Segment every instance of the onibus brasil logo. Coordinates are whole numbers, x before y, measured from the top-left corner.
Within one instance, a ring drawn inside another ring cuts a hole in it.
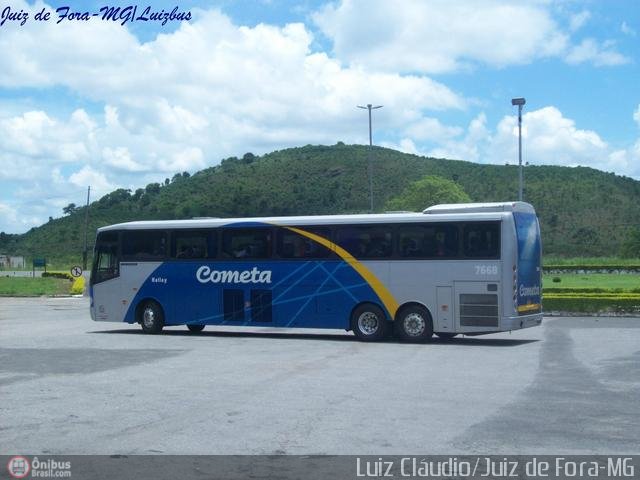
[[[52,459],[40,460],[35,456],[31,461],[26,457],[18,455],[11,458],[7,465],[7,469],[11,477],[19,479],[26,478],[31,472],[31,477],[50,478],[67,478],[71,477],[71,461],[60,461]]]
[[[7,465],[7,469],[10,475],[14,478],[24,478],[28,475],[31,470],[30,462],[26,457],[20,456],[13,456],[9,461]]]

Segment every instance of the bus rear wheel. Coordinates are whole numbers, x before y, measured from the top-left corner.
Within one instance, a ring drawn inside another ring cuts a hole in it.
[[[205,327],[205,325],[195,324],[190,324],[186,327],[192,332],[201,332]]]
[[[428,342],[431,338],[433,334],[433,325],[431,317],[428,311],[424,308],[417,306],[410,306],[402,309],[398,315],[394,323],[394,327],[396,336],[403,341],[408,342]]]
[[[387,336],[389,329],[389,324],[383,311],[380,307],[372,304],[362,304],[353,311],[351,321],[351,326],[352,330],[358,339],[365,341],[378,341],[383,339]]]
[[[156,301],[148,300],[140,308],[139,320],[144,333],[153,334],[157,334],[161,332],[164,326],[164,314],[160,305]]]

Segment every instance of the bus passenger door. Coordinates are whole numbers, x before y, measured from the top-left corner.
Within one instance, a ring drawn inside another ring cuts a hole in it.
[[[439,287],[437,289],[437,327],[436,331],[440,332],[451,332],[455,331],[454,318],[454,306],[452,296],[452,287]]]

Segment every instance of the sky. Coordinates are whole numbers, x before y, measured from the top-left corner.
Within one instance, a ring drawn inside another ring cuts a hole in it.
[[[224,158],[312,144],[368,143],[368,113],[356,107],[370,103],[384,106],[373,112],[373,144],[416,154],[494,164],[517,163],[517,108],[510,105],[513,97],[526,97],[523,113],[523,161],[533,165],[587,166],[640,180],[640,2],[635,0],[579,1],[416,0],[258,1],[180,1],[177,13],[190,14],[189,20],[115,22],[91,16],[89,20],[60,19],[57,8],[70,6],[69,12],[97,14],[102,6],[136,6],[138,17],[149,4],[152,11],[171,11],[177,4],[166,1],[103,3],[96,1],[50,3],[0,0],[0,232],[21,233],[62,215],[62,208],[70,203],[85,204],[87,186],[91,185],[93,201],[117,188],[137,189],[184,171],[192,172],[218,164]],[[34,16],[43,10],[51,14],[48,21],[37,21]]]

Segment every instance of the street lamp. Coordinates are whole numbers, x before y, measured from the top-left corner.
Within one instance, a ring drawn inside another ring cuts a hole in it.
[[[523,201],[523,176],[522,153],[522,128],[521,130],[522,122],[522,109],[526,102],[525,98],[515,98],[511,100],[513,106],[518,106],[518,120],[519,142],[519,201]]]
[[[383,107],[382,105],[374,106],[372,104],[368,104],[365,106],[358,105],[357,107],[363,109],[368,109],[369,127],[369,139],[368,162],[368,170],[369,186],[370,208],[370,213],[373,213],[374,208],[373,195],[372,167],[372,115],[371,113],[372,109],[378,109]]]

